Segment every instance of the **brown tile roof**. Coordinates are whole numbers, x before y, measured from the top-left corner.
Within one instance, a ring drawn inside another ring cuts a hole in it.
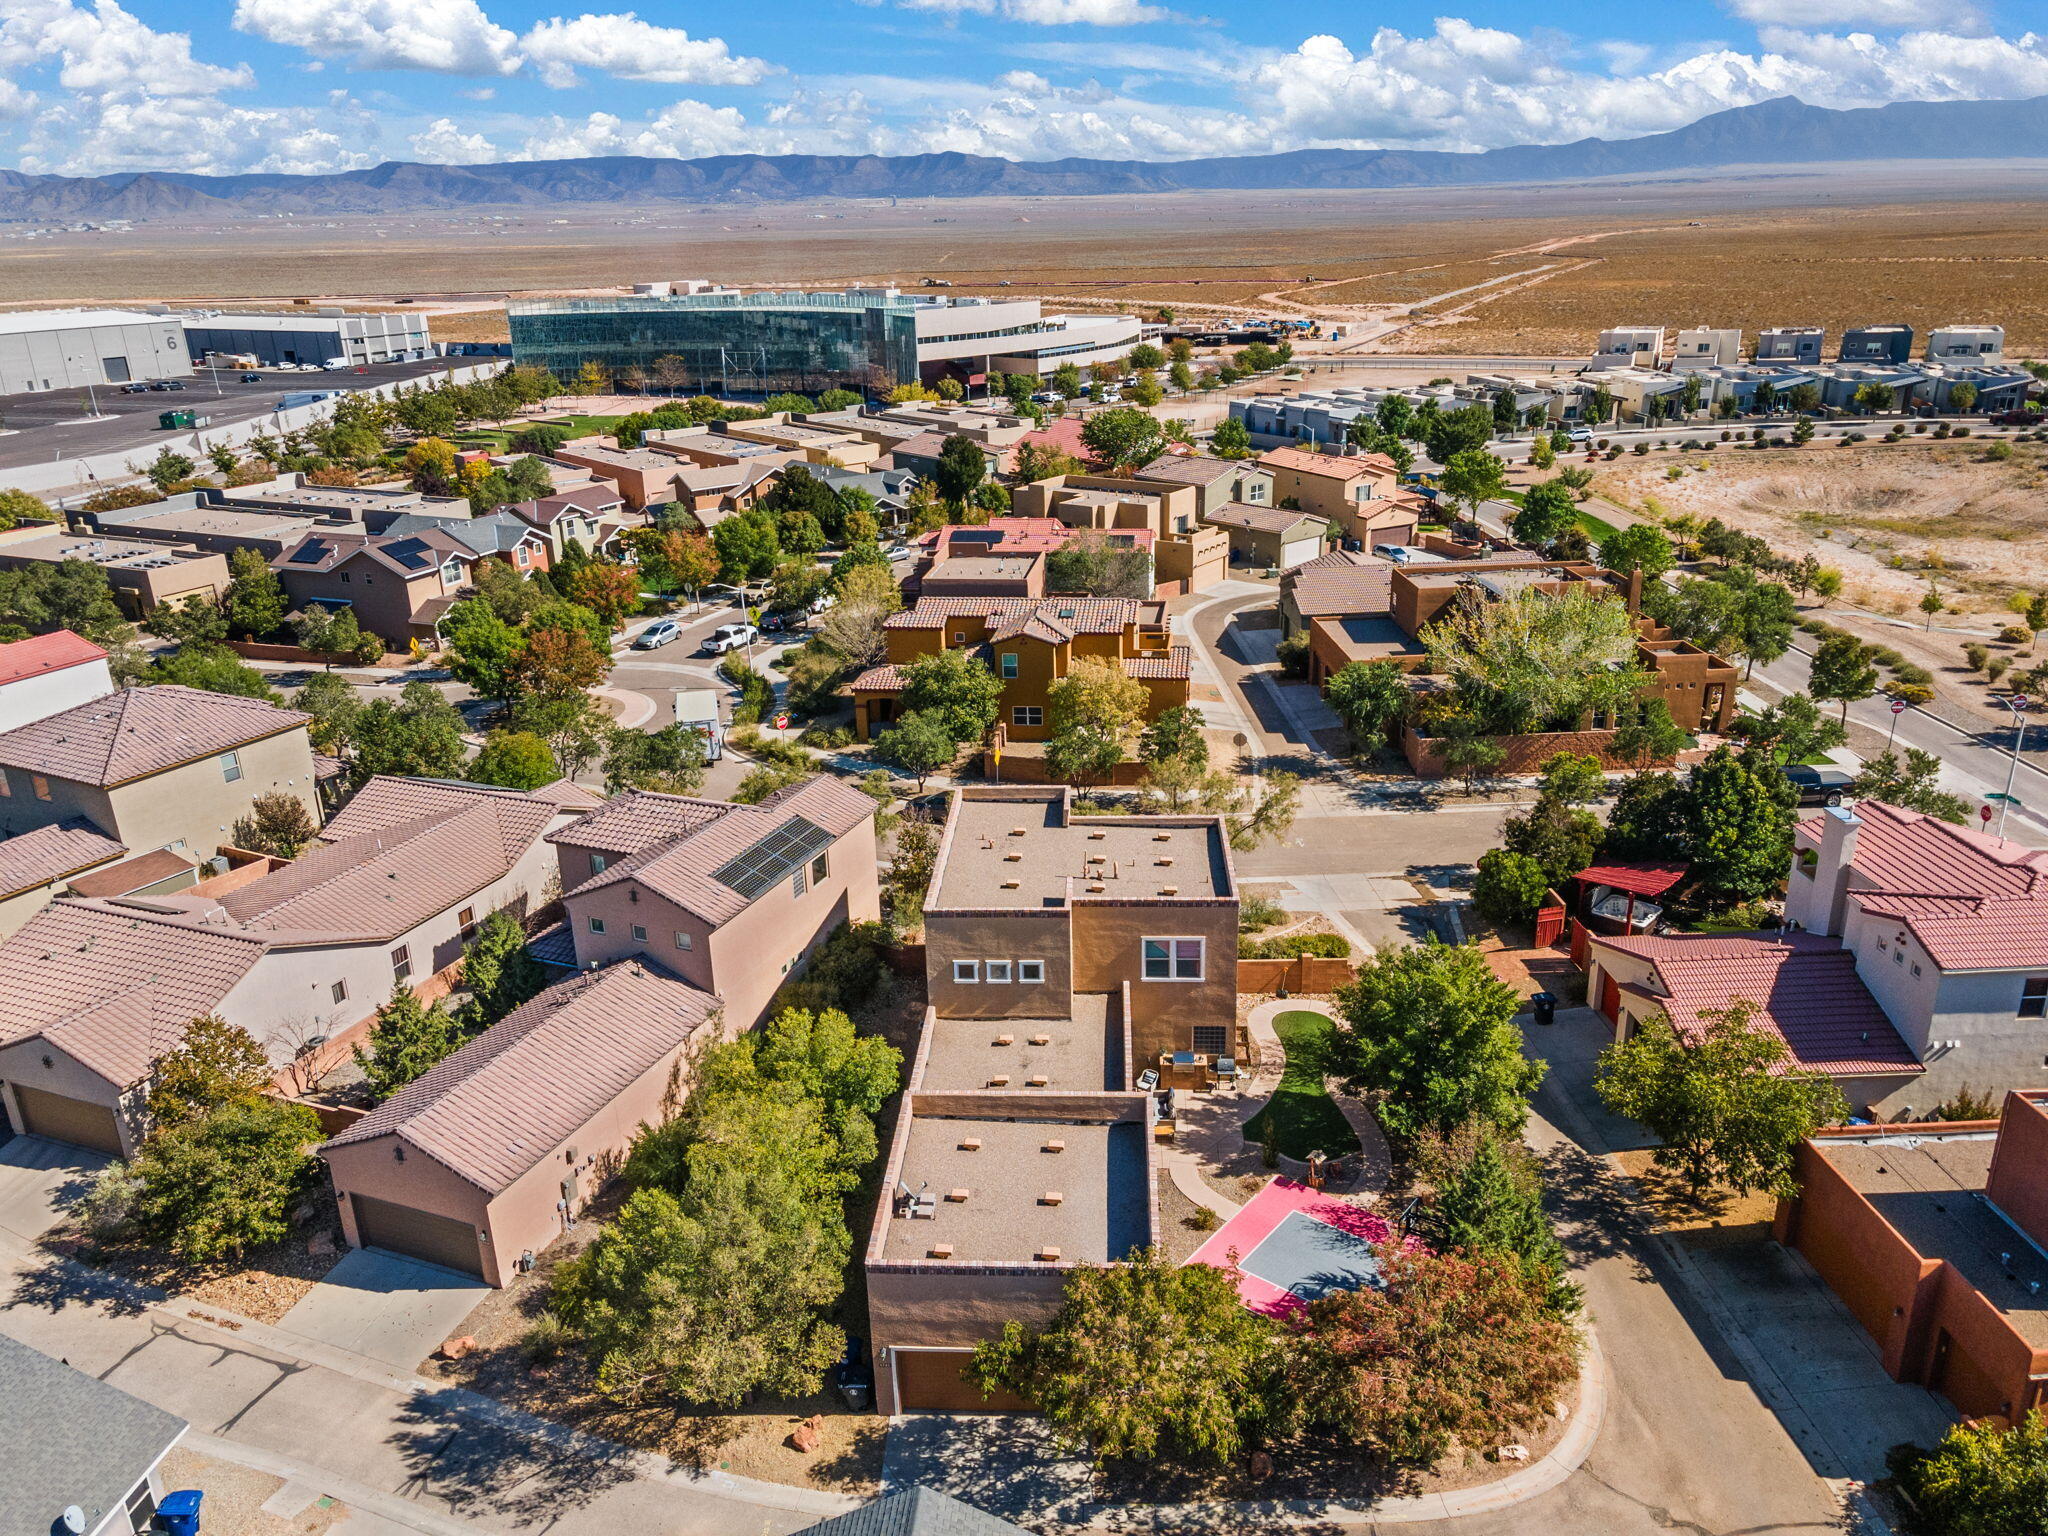
[[[1297,611],[1304,617],[1362,614],[1383,614],[1389,611],[1392,564],[1368,555],[1340,552],[1297,566],[1283,577],[1283,590],[1291,595]]]
[[[67,892],[75,896],[109,898],[129,895],[196,869],[195,862],[169,849],[158,849],[71,880]]]
[[[439,530],[392,535],[355,535],[317,529],[305,535],[269,562],[271,570],[283,573],[328,572],[361,555],[408,581],[431,576],[450,556],[471,565],[479,556],[456,540]]]
[[[718,1009],[716,998],[647,963],[627,961],[552,986],[465,1045],[325,1145],[329,1149],[395,1134],[487,1193],[500,1193],[582,1129],[631,1085],[675,1051]]]
[[[0,840],[0,899],[20,894],[122,856],[126,846],[104,836],[95,826],[80,817]]]
[[[191,761],[224,753],[253,741],[305,725],[312,717],[255,699],[214,693],[177,685],[163,684],[125,689],[0,735],[0,764],[100,788],[125,783]]]
[[[989,639],[993,642],[1001,642],[1021,637],[1030,638],[1055,645],[1070,642],[1075,633],[1042,606],[1012,614],[1004,618],[991,629]]]
[[[965,616],[1007,619],[1036,612],[1042,614],[1072,633],[1115,634],[1140,621],[1141,607],[1135,598],[1101,598],[934,597],[921,599],[910,609],[890,616],[884,628],[907,629],[942,629],[948,619]]]
[[[1237,502],[1232,502],[1204,516],[1203,521],[1207,523],[1264,532],[1285,533],[1304,523],[1314,524],[1322,528],[1328,528],[1328,519],[1292,509]]]
[[[1917,1074],[1925,1070],[1856,972],[1856,956],[1837,939],[1796,932],[1774,934],[1596,937],[1594,943],[1651,961],[1670,995],[1659,1000],[1680,1035],[1692,1035],[1704,1028],[1701,1015],[1743,999],[1758,1006],[1750,1027],[1779,1036],[1788,1046],[1794,1066],[1839,1076]]]
[[[33,636],[0,646],[0,686],[88,662],[106,659],[108,652],[68,630],[58,630],[47,634]]]
[[[1173,679],[1186,680],[1190,675],[1191,659],[1189,646],[1177,645],[1169,648],[1165,653],[1122,658],[1121,665],[1126,674],[1134,678]]]
[[[751,849],[796,817],[801,817],[838,839],[877,813],[875,801],[846,779],[828,775],[810,778],[776,793],[755,806],[723,805],[721,815],[671,839],[652,843],[567,893],[572,898],[629,879],[716,925],[730,920],[752,904],[740,892],[714,878],[714,871]],[[567,841],[576,828],[563,835]]]
[[[898,692],[906,685],[903,667],[892,663],[875,666],[861,673],[849,686],[850,691],[856,693]]]
[[[1399,470],[1392,459],[1381,454],[1334,455],[1296,448],[1275,448],[1261,454],[1256,462],[1266,467],[1319,475],[1347,481],[1371,475],[1394,476]]]
[[[920,458],[938,458],[952,434],[926,430],[894,444],[889,451],[900,460],[904,456]]]
[[[41,1036],[120,1087],[143,1079],[154,1059],[176,1045],[190,1021],[213,1011],[262,956],[267,945],[258,937],[123,905],[66,899],[47,907],[0,945],[0,969],[13,978],[33,977],[33,984],[0,987],[0,1045]]]
[[[1254,468],[1258,466],[1201,455],[1167,453],[1159,456],[1139,470],[1134,478],[1169,481],[1180,484],[1207,485],[1239,474],[1247,467]]]
[[[729,803],[632,789],[609,799],[592,813],[549,835],[548,841],[615,854],[630,854],[690,833],[720,818],[732,808]]]

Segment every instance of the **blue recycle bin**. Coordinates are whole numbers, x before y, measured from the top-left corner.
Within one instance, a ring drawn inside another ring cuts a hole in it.
[[[158,1504],[156,1518],[157,1523],[166,1536],[197,1536],[200,1528],[200,1511],[204,1496],[202,1490],[181,1490],[170,1493]]]

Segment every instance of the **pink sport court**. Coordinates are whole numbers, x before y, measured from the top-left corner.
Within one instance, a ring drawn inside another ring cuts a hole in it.
[[[1238,1291],[1247,1308],[1271,1316],[1285,1315],[1324,1295],[1378,1283],[1379,1273],[1377,1250],[1391,1234],[1390,1224],[1377,1215],[1283,1177],[1274,1179],[1216,1232],[1187,1261],[1228,1270],[1235,1251]]]

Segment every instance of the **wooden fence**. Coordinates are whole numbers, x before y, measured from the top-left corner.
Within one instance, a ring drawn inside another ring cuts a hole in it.
[[[1315,995],[1328,994],[1356,979],[1356,963],[1352,960],[1313,956],[1300,956],[1287,959],[1242,959],[1237,962],[1237,989],[1240,994],[1275,995],[1283,986],[1290,995]]]

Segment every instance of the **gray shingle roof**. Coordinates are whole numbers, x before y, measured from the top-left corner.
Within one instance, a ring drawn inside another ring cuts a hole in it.
[[[191,761],[219,754],[306,723],[312,717],[258,700],[167,684],[123,689],[0,735],[0,764],[100,788],[127,782]]]
[[[950,1496],[922,1486],[914,1486],[804,1529],[798,1536],[1019,1536],[1025,1529],[985,1513]]]
[[[67,1506],[78,1504],[93,1526],[97,1516],[118,1510],[126,1496],[186,1431],[187,1422],[16,1340],[0,1335],[0,1536],[49,1536]]]
[[[327,1144],[331,1148],[395,1134],[488,1193],[501,1192],[542,1160],[687,1039],[718,1008],[717,999],[650,963],[627,961],[555,984],[468,1043]]]

